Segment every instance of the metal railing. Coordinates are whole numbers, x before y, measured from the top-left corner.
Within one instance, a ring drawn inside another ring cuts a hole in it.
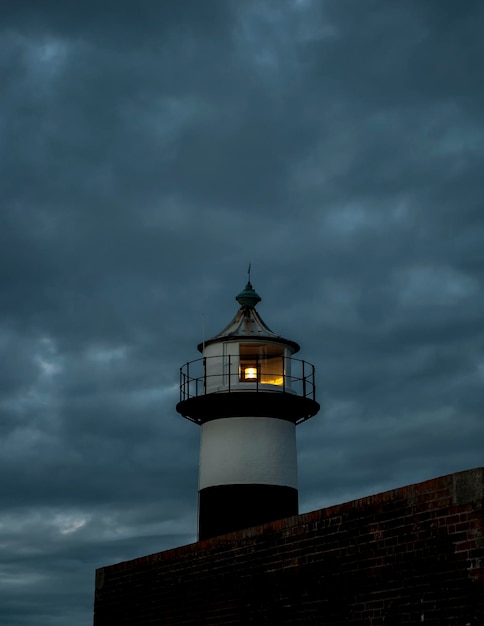
[[[180,369],[180,401],[214,393],[227,393],[245,391],[265,391],[284,392],[315,400],[314,366],[310,363],[302,360],[284,356],[279,357],[258,355],[252,359],[256,374],[254,379],[244,379],[241,370],[241,364],[245,358],[235,355],[220,356],[204,357],[184,364]]]

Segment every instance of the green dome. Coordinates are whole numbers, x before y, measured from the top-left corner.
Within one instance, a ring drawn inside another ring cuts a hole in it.
[[[245,288],[236,297],[236,299],[242,307],[248,307],[252,308],[256,306],[257,303],[261,301],[261,298],[253,288],[249,280]]]

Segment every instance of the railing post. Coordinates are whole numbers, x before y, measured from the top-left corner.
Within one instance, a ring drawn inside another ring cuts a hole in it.
[[[256,390],[258,393],[259,387],[259,379],[260,375],[259,364],[259,356],[260,355],[256,354]]]
[[[286,386],[286,378],[285,361],[285,357],[286,356],[282,355],[282,368],[283,386],[283,392],[285,392]]]
[[[306,386],[305,367],[305,362],[306,361],[302,360],[302,371],[303,389],[303,396],[305,399],[306,395]]]
[[[230,393],[231,389],[231,355],[228,355],[228,390]]]
[[[182,368],[180,368],[179,371],[179,385],[180,401],[184,400],[184,396],[182,396]]]
[[[190,368],[190,364],[188,361],[187,366],[187,372],[188,388],[188,395],[187,397],[189,400],[190,396],[190,377],[189,372]]]
[[[203,357],[203,361],[204,377],[204,396],[207,392],[207,382],[206,363],[206,357]]]
[[[315,400],[315,394],[316,390],[315,385],[315,367],[316,366],[312,365],[312,399]]]

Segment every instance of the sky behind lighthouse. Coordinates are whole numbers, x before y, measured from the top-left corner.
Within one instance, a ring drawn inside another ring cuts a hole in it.
[[[0,625],[5,626],[80,626],[91,623],[95,568],[195,541],[199,428],[177,415],[178,367],[197,356],[204,318],[206,337],[217,334],[236,313],[235,295],[245,286],[249,261],[253,285],[263,299],[257,308],[270,329],[301,344],[301,357],[315,364],[321,413],[298,428],[300,508],[302,512],[484,464],[484,209],[483,205],[484,139],[484,5],[481,1],[419,0],[222,0],[56,1],[18,0],[0,5],[0,199]]]

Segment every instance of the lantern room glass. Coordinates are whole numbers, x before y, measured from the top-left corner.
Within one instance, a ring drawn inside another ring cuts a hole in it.
[[[255,343],[240,344],[239,349],[239,381],[245,383],[256,382],[260,384],[283,386],[284,382],[284,361],[285,351],[284,347],[272,344],[261,344]]]

